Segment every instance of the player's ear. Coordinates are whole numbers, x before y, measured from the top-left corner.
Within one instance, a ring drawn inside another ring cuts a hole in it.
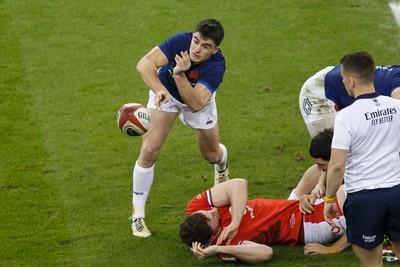
[[[356,84],[356,82],[354,78],[353,77],[349,77],[351,84],[352,88],[354,88]]]
[[[219,50],[220,52],[220,46],[216,46],[214,49],[213,53],[211,54],[216,54]]]

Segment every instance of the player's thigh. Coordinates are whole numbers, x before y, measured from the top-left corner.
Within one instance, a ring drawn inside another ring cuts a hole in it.
[[[149,111],[151,119],[151,126],[148,131],[143,137],[143,142],[142,149],[144,145],[147,150],[159,150],[165,139],[173,126],[178,115],[176,112],[167,112],[153,109],[149,107]]]

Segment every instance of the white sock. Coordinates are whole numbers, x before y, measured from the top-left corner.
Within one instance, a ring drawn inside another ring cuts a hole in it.
[[[132,218],[145,218],[145,207],[149,192],[153,182],[154,176],[154,165],[149,168],[144,168],[139,166],[136,161],[133,173],[133,196],[132,201],[135,213]]]
[[[216,166],[217,171],[221,171],[220,172],[225,170],[227,166],[227,157],[228,157],[227,153],[227,149],[224,145],[220,143],[219,146],[222,151],[222,158],[220,162],[214,165]]]

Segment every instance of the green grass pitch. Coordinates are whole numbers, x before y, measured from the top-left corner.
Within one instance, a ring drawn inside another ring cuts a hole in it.
[[[178,229],[184,217],[185,203],[195,195],[213,184],[213,168],[202,159],[197,148],[193,132],[178,121],[164,145],[156,165],[156,177],[148,200],[146,221],[154,236],[146,239],[133,238],[128,218],[131,212],[132,169],[140,148],[140,139],[123,135],[116,126],[116,112],[122,104],[130,102],[146,103],[148,92],[135,69],[138,61],[146,52],[169,36],[180,31],[191,31],[197,22],[206,18],[216,18],[223,23],[226,34],[221,47],[227,61],[227,71],[217,97],[221,141],[228,147],[231,177],[242,177],[249,180],[249,197],[286,198],[312,160],[308,156],[309,138],[298,108],[298,95],[302,84],[310,76],[325,66],[338,64],[341,55],[358,50],[366,50],[374,56],[377,64],[399,64],[400,31],[386,0],[354,0],[322,1],[318,0],[182,1],[130,1],[126,0],[102,1],[21,0],[15,1],[0,0],[0,267],[39,266],[242,266],[220,262],[217,258],[199,262],[179,240]],[[268,266],[359,266],[352,250],[333,256],[304,256],[301,247],[274,246],[274,257]]]

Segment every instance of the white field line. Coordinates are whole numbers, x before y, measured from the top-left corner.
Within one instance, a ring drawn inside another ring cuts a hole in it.
[[[400,26],[400,2],[390,2],[389,5],[395,17],[395,19],[398,25]]]

